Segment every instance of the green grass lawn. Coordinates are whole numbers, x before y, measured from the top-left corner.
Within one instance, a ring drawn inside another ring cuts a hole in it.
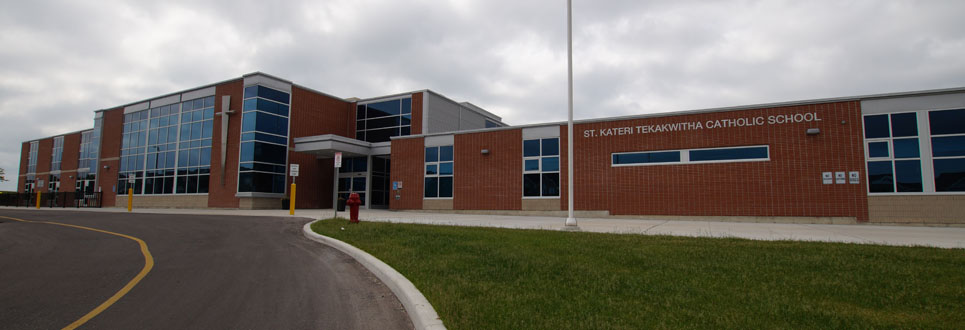
[[[449,329],[628,329],[651,328],[937,328],[965,329],[965,250],[785,241],[769,242],[738,239],[695,238],[398,224],[364,222],[354,226],[341,219],[321,221],[311,226],[316,232],[347,242],[383,260],[411,280],[429,300]]]

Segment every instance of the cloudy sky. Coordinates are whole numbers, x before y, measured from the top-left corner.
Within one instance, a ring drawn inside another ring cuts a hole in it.
[[[84,1],[4,0],[0,23],[0,166],[14,182],[0,183],[0,190],[15,190],[22,141],[93,127],[93,111],[261,71],[340,97],[368,97],[428,88],[458,100],[470,101],[503,117],[510,125],[566,120],[566,62],[565,1],[478,0],[390,1],[379,0],[315,1]],[[965,1],[708,1],[574,0],[575,118],[580,119],[819,98],[965,86]]]

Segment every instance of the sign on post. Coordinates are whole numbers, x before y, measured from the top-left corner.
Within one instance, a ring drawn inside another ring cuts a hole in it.
[[[336,168],[340,168],[342,163],[342,152],[336,152],[335,155],[335,160],[334,167]]]
[[[297,177],[299,176],[299,164],[290,164],[290,176]]]

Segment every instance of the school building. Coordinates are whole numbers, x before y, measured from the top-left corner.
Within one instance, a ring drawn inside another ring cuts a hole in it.
[[[332,208],[335,198],[358,192],[366,208],[507,214],[563,214],[568,207],[566,122],[508,126],[497,116],[472,103],[455,101],[431,89],[362,99],[336,97],[261,72],[94,112],[93,129],[23,142],[18,186],[20,192],[53,191],[102,192],[104,206],[126,206],[130,188],[134,207],[222,208],[281,208],[293,180],[297,183],[297,208]],[[575,208],[579,215],[781,222],[965,224],[965,88],[957,88],[812,100],[576,121],[574,127]],[[343,156],[340,169],[333,166],[336,152]],[[289,176],[292,163],[299,165],[298,177]]]

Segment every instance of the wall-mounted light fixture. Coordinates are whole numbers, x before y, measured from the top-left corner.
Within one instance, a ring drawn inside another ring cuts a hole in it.
[[[490,153],[489,149],[482,149],[480,154],[487,155]]]
[[[105,165],[104,164],[103,169],[108,169],[111,167],[109,165]]]
[[[809,135],[817,135],[820,133],[820,129],[818,128],[809,128],[806,130],[806,134]]]

